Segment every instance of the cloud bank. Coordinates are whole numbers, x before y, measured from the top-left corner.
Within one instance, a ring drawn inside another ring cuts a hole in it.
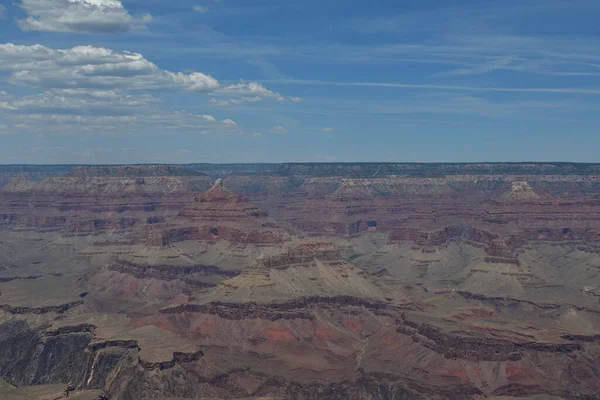
[[[19,21],[21,29],[27,31],[62,32],[67,32],[83,34],[104,34],[119,33],[142,28],[152,20],[151,14],[147,14],[136,18],[130,15],[119,0],[21,0],[20,7],[26,12],[27,17]]]

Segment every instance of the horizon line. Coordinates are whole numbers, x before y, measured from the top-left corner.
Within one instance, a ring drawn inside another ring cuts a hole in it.
[[[93,163],[89,164],[81,163],[20,163],[0,164],[0,167],[35,166],[53,166],[76,167],[81,166],[88,167],[114,167],[137,166],[179,166],[202,165],[303,165],[307,164],[318,165],[350,165],[361,164],[366,165],[370,164],[377,165],[465,165],[480,164],[491,165],[495,164],[514,165],[534,164],[539,165],[600,165],[600,161],[592,162],[566,161],[451,161],[447,162],[441,161],[344,161],[284,161],[282,162],[199,162],[185,163],[151,162],[129,163],[122,164],[116,163]]]

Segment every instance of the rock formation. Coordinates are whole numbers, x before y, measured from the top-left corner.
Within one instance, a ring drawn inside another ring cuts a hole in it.
[[[75,396],[104,396],[110,399],[166,398],[382,399],[598,399],[600,385],[600,165],[557,164],[347,164],[195,165],[184,166],[0,167],[0,347],[0,396],[54,396],[70,387]]]

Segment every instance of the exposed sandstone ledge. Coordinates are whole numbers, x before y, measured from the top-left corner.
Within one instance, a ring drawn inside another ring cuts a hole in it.
[[[474,293],[466,291],[457,291],[457,293],[466,299],[471,300],[477,300],[504,306],[508,306],[512,303],[520,303],[527,304],[543,309],[558,309],[564,305],[560,305],[549,303],[543,303],[520,299],[511,298],[505,297],[492,297]]]
[[[201,358],[204,354],[202,350],[192,353],[178,352],[174,352],[171,360],[158,362],[151,362],[143,360],[138,353],[138,364],[147,370],[164,370],[172,368],[177,364],[193,362]],[[97,353],[101,350],[112,348],[127,350],[134,350],[140,352],[141,348],[136,340],[115,340],[107,340],[89,343],[86,349],[93,354],[95,359]],[[81,324],[81,325],[61,327],[55,330],[46,332],[41,336],[44,338],[50,338],[63,335],[82,334],[92,335],[97,326],[89,324]]]
[[[174,352],[172,359],[168,361],[158,362],[150,362],[140,359],[140,363],[145,369],[150,370],[164,370],[173,368],[177,364],[188,363],[193,362],[198,360],[205,355],[202,350],[192,353]]]
[[[89,344],[87,348],[93,352],[103,349],[114,347],[126,349],[134,349],[141,350],[136,340],[108,340],[106,341],[98,342]]]
[[[542,242],[552,244],[580,244],[585,241],[586,246],[580,246],[578,250],[592,252],[600,252],[599,246],[593,246],[594,243],[600,243],[600,233],[594,230],[579,228],[557,228],[519,229],[513,236],[502,238],[494,233],[464,225],[456,225],[433,231],[424,231],[414,228],[392,228],[388,230],[390,243],[406,241],[423,246],[440,246],[458,238],[463,238],[471,245],[483,249],[486,254],[485,261],[491,263],[501,263],[517,265],[521,264],[517,256],[518,251],[531,242]],[[536,219],[544,219],[536,215]]]
[[[31,228],[44,229],[44,231],[63,231],[64,235],[73,234],[87,234],[99,231],[111,229],[116,230],[130,230],[141,222],[140,218],[130,217],[124,217],[100,219],[78,219],[74,217],[60,216],[51,217],[18,215],[19,214],[10,215],[4,214],[0,216],[0,222],[9,225],[22,228]]]
[[[206,283],[190,279],[190,276],[198,275],[201,276],[217,276],[226,278],[230,278],[239,275],[239,271],[229,271],[221,269],[215,266],[198,265],[194,266],[170,266],[164,265],[158,266],[154,266],[138,264],[126,261],[120,261],[110,266],[109,270],[131,275],[139,279],[151,278],[168,281],[180,280],[189,285],[199,287],[213,287],[215,284]]]
[[[303,384],[287,380],[281,377],[275,376],[268,379],[256,390],[252,393],[253,397],[271,396],[276,392],[281,398],[290,399],[319,400],[330,399],[343,399],[354,400],[367,398],[381,400],[391,399],[422,400],[464,400],[476,395],[482,395],[481,390],[468,384],[458,384],[445,387],[436,387],[431,381],[430,385],[417,383],[400,376],[390,374],[374,372],[367,373],[359,369],[361,376],[353,380],[349,379],[325,383],[316,381],[309,384]]]
[[[491,394],[494,396],[501,396],[520,397],[528,398],[531,396],[538,394],[545,393],[545,389],[537,385],[526,386],[517,384],[510,384],[499,387]],[[574,397],[567,397],[570,399],[574,399]]]
[[[591,342],[600,341],[600,334],[592,335],[585,335],[569,334],[565,334],[567,335],[562,335],[561,338],[568,340],[579,342]]]
[[[542,309],[558,309],[562,307],[570,307],[578,311],[583,311],[596,314],[600,314],[600,310],[590,308],[583,306],[578,306],[574,304],[566,303],[558,304],[537,302],[521,299],[502,297],[490,297],[465,291],[457,291],[458,294],[465,298],[490,303],[497,306],[508,307],[517,304],[527,304]]]
[[[94,166],[77,166],[73,168],[67,176],[78,177],[148,177],[181,176],[199,176],[208,177],[207,175],[200,172],[189,169],[179,165],[171,165],[158,164],[154,165],[128,165]]]
[[[9,225],[15,225],[20,226],[26,228],[42,228],[56,230],[61,230],[66,223],[67,219],[64,217],[58,216],[54,217],[36,216],[31,216],[15,214],[5,214],[1,217],[3,222]]]
[[[520,261],[516,258],[512,258],[492,257],[485,257],[484,261],[487,263],[502,264],[510,264],[514,265],[519,266],[521,265]]]
[[[64,233],[71,233],[75,234],[80,233],[89,233],[104,230],[129,230],[142,221],[138,218],[132,217],[120,217],[116,218],[108,218],[71,221],[65,226]]]
[[[577,343],[553,343],[521,342],[492,338],[469,336],[450,332],[446,332],[439,328],[426,323],[420,324],[407,320],[404,314],[398,322],[397,332],[410,336],[416,342],[443,355],[449,359],[463,359],[475,361],[517,361],[523,358],[523,350],[532,350],[540,352],[561,353],[568,353],[580,349],[581,345]]]
[[[285,242],[283,236],[279,233],[268,230],[253,229],[243,230],[230,227],[218,227],[218,237],[215,237],[213,229],[214,225],[209,225],[202,227],[192,227],[172,228],[157,232],[150,232],[147,242],[150,246],[166,246],[173,243],[191,240],[213,242],[216,240],[226,240],[233,243],[256,244],[256,245],[267,244],[281,244]]]
[[[217,285],[213,283],[208,283],[195,280],[186,278],[181,279],[181,281],[188,286],[187,290],[183,289],[186,294],[188,293],[190,289],[189,287],[192,287],[200,289],[204,289],[209,288],[216,287]]]
[[[92,334],[73,334],[64,334],[62,340],[53,337],[41,342],[45,354],[57,354],[56,349],[62,346],[74,350],[66,356],[76,364],[68,364],[69,370],[65,372],[65,365],[60,366],[50,358],[37,358],[31,362],[43,370],[52,367],[47,378],[36,376],[27,379],[26,368],[16,368],[12,357],[7,365],[0,364],[0,369],[10,372],[10,381],[22,385],[40,384],[44,382],[60,382],[65,380],[80,388],[104,388],[107,382],[121,382],[122,384],[110,385],[109,397],[114,399],[129,398],[151,398],[156,396],[156,383],[169,390],[162,395],[191,398],[204,397],[202,393],[177,391],[177,386],[182,384],[180,371],[174,369],[174,375],[167,375],[175,365],[195,361],[202,357],[202,353],[174,353],[171,360],[155,363],[139,361],[139,351],[132,347],[114,351],[91,353],[86,346]],[[231,389],[223,394],[224,398],[239,398],[236,386],[228,386],[238,377],[261,376],[261,384],[250,393],[251,397],[272,396],[294,399],[314,400],[333,399],[360,399],[369,398],[381,400],[389,399],[440,400],[464,400],[483,393],[475,385],[457,380],[455,384],[445,384],[439,387],[434,380],[419,381],[407,376],[376,372],[368,372],[358,368],[359,377],[332,381],[319,381],[306,384],[295,382],[276,376],[270,378],[266,375],[247,369],[231,369],[212,377],[198,376],[196,382],[208,385],[212,388]],[[564,388],[564,393],[548,393],[548,388],[513,384],[496,390],[494,394],[516,393],[523,396],[544,393],[560,395],[564,398],[583,400],[590,400],[598,397],[573,394],[573,386]],[[28,335],[34,331],[20,332],[12,330],[18,336],[13,345],[3,347],[8,356],[37,348],[41,343]],[[6,325],[0,325],[0,329],[6,334]],[[168,373],[158,375],[163,370]],[[160,381],[152,381],[153,377]]]
[[[363,307],[376,314],[395,317],[405,308],[395,305],[348,296],[326,297],[315,296],[277,303],[258,303],[254,302],[240,303],[213,302],[205,304],[186,304],[171,308],[161,309],[160,312],[164,314],[197,313],[203,313],[217,315],[225,319],[234,320],[260,318],[274,321],[280,319],[306,319],[313,320],[314,316],[309,307],[316,305],[335,305]]]
[[[421,245],[439,246],[454,238],[462,236],[466,231],[464,227],[460,226],[448,226],[448,227],[432,232],[427,232],[412,228],[392,229],[389,234],[389,241],[393,243],[399,241],[410,241],[416,244]]]
[[[40,274],[36,276],[18,277],[0,277],[0,283],[4,283],[16,280],[33,280],[41,278]]]
[[[12,314],[39,314],[56,313],[61,314],[75,307],[79,306],[83,304],[83,300],[79,300],[81,301],[77,301],[54,306],[34,307],[28,307],[12,306],[5,304],[0,306],[0,310]]]
[[[267,306],[254,303],[226,303],[214,302],[202,305],[188,304],[166,309],[161,309],[160,312],[164,314],[197,313],[217,315],[222,318],[230,320],[253,319],[264,319],[272,321],[280,320],[301,319],[313,320],[314,316],[311,312],[305,311],[300,311],[290,312],[286,310],[280,310],[271,308]]]
[[[44,337],[49,337],[62,335],[74,333],[93,333],[97,326],[90,324],[82,324],[75,326],[64,326],[52,331],[48,331],[44,333]]]
[[[485,261],[492,263],[506,263],[520,265],[519,261],[514,254],[516,250],[526,244],[526,239],[512,237],[505,242],[499,241],[500,237],[493,233],[463,225],[447,226],[440,230],[427,232],[412,228],[408,229],[391,229],[389,236],[389,242],[404,241],[409,241],[417,245],[426,246],[440,246],[462,237],[471,245],[483,249],[487,256]]]
[[[202,350],[193,353],[175,352],[173,354],[171,360],[165,361],[152,362],[144,360],[140,357],[139,353],[142,349],[141,348],[136,340],[109,340],[90,344],[87,349],[95,354],[101,350],[111,348],[118,348],[126,350],[134,350],[138,352],[137,356],[138,364],[146,370],[167,370],[173,368],[176,364],[189,363],[199,360],[204,354]]]
[[[341,261],[342,258],[336,246],[330,242],[309,242],[291,246],[286,251],[270,256],[264,258],[260,260],[261,265],[268,268],[279,269],[287,269],[290,265],[311,264],[316,258],[322,261],[330,262]]]
[[[444,332],[440,329],[427,324],[421,324],[417,329],[407,326],[397,326],[397,332],[404,334],[411,337],[413,341],[438,353],[443,355],[449,359],[462,359],[476,361],[516,361],[521,359],[522,355],[514,345],[513,343],[507,341],[469,337],[463,337]]]
[[[564,389],[556,391],[548,391],[548,389],[539,385],[531,385],[509,384],[498,388],[490,395],[495,396],[506,396],[512,398],[528,398],[531,396],[542,394],[546,394],[550,396],[555,396],[562,399],[575,400],[598,400],[598,394],[586,394],[582,393],[577,390],[572,390]]]

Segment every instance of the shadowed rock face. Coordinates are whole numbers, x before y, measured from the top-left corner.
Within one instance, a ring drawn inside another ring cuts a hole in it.
[[[568,399],[597,399],[600,392],[600,169],[599,165],[555,164],[363,164],[199,165],[181,166],[35,167],[0,167],[1,178],[17,177],[0,190],[0,377],[13,386],[68,384],[80,391],[101,390],[111,399],[165,398],[406,399],[472,399],[541,396]]]

